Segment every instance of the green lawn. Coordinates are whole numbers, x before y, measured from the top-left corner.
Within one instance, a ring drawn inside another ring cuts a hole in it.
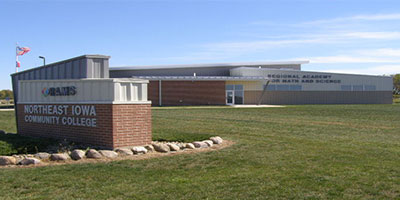
[[[222,108],[192,109],[153,109],[153,130],[154,138],[189,140],[194,137],[201,137],[211,135],[219,135],[226,139],[236,141],[235,145],[219,151],[194,154],[188,154],[137,161],[126,160],[108,163],[68,165],[22,169],[0,169],[0,197],[6,199],[230,199],[400,199],[400,104],[394,105],[328,105],[290,106],[283,108],[243,109]],[[2,122],[13,113],[0,113],[1,129],[14,130],[9,124],[14,121]]]

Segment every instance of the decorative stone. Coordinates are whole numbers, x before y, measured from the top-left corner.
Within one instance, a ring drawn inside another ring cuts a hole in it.
[[[201,142],[197,141],[192,143],[196,148],[207,148],[208,146],[205,142]]]
[[[179,151],[180,149],[181,148],[177,145],[172,143],[169,143],[167,144],[171,151]]]
[[[149,152],[154,152],[155,150],[153,146],[154,145],[146,145],[145,147],[148,151]]]
[[[56,153],[58,154],[53,154],[50,156],[50,160],[55,161],[65,161],[69,159],[70,158],[68,154],[66,153]]]
[[[214,144],[219,144],[223,143],[223,139],[221,137],[217,136],[215,137],[211,137],[210,140],[213,141]]]
[[[41,152],[34,154],[34,157],[39,159],[43,160],[50,159],[48,158],[52,155],[51,154],[44,152]]]
[[[185,147],[188,149],[195,149],[196,147],[191,143],[187,143]]]
[[[12,156],[0,156],[0,166],[9,165],[15,165],[17,162],[16,158]]]
[[[114,158],[118,157],[118,153],[115,152],[110,150],[100,150],[99,153],[105,157],[110,158]]]
[[[87,151],[86,156],[87,158],[91,158],[98,159],[102,158],[102,154],[101,154],[97,151],[95,149],[91,149]]]
[[[206,141],[202,141],[208,145],[208,147],[214,146],[213,145],[213,141],[209,140],[204,140]]]
[[[132,155],[133,155],[133,153],[130,149],[124,148],[120,148],[122,149],[116,149],[115,151],[121,155],[125,156]]]
[[[170,151],[170,149],[168,145],[160,143],[161,144],[153,144],[153,148],[154,146],[155,151],[165,153]]]
[[[83,150],[75,149],[77,150],[73,150],[70,155],[70,157],[74,160],[79,160],[84,158],[85,156],[85,152]]]
[[[18,164],[23,165],[30,165],[34,164],[33,165],[39,164],[42,162],[38,159],[34,158],[25,158],[18,163]]]
[[[136,147],[133,147],[132,150],[134,154],[145,154],[149,151],[144,147],[140,146]]]
[[[185,144],[183,143],[178,143],[176,144],[181,150],[185,148]]]

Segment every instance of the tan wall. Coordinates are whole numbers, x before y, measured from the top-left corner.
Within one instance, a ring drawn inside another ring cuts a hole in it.
[[[299,104],[392,104],[392,93],[385,91],[266,91],[262,99],[261,104],[278,104],[282,105]],[[256,104],[258,103],[262,93],[262,91],[244,91],[245,99],[245,104]]]

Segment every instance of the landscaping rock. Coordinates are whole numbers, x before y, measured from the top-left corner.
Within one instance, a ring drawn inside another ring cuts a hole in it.
[[[17,164],[22,165],[30,165],[34,164],[33,165],[39,164],[42,162],[38,159],[34,158],[26,158],[22,160]]]
[[[186,144],[182,143],[177,143],[176,145],[182,150],[185,148]]]
[[[211,137],[210,140],[213,141],[214,144],[219,144],[223,143],[223,139],[221,137],[217,136],[215,137]]]
[[[144,147],[140,146],[136,147],[133,147],[132,150],[134,154],[145,154],[149,151]]]
[[[149,152],[154,152],[155,150],[153,146],[154,145],[146,145],[145,147],[148,151]]]
[[[86,156],[88,158],[90,158],[99,159],[103,157],[102,154],[101,154],[97,151],[95,149],[91,149],[87,151]]]
[[[34,157],[40,159],[40,160],[44,160],[49,159],[49,156],[50,158],[51,154],[45,152],[42,152],[34,154]]]
[[[75,149],[77,150],[73,150],[70,155],[70,157],[74,160],[79,160],[84,158],[85,156],[85,152],[83,150]]]
[[[208,147],[214,146],[213,145],[213,141],[209,140],[204,140],[206,141],[202,141],[208,145]]]
[[[188,149],[195,149],[196,147],[191,143],[187,143],[185,147]]]
[[[118,153],[115,152],[110,150],[100,150],[99,153],[105,157],[110,158],[114,158],[118,157]]]
[[[192,143],[196,148],[207,148],[208,146],[205,142],[201,142],[197,141]]]
[[[16,158],[11,156],[0,156],[0,166],[9,165],[15,165],[17,162]]]
[[[66,153],[55,153],[57,154],[53,154],[50,156],[50,160],[55,161],[65,161],[69,159],[70,158],[68,154]]]
[[[155,151],[165,153],[170,151],[170,149],[168,145],[160,143],[161,144],[153,144],[153,148],[154,146]]]
[[[180,149],[181,148],[177,145],[172,143],[169,143],[167,144],[171,151],[179,151]]]
[[[121,155],[125,156],[132,155],[133,155],[133,153],[130,149],[124,148],[120,148],[122,149],[116,149],[115,151]]]

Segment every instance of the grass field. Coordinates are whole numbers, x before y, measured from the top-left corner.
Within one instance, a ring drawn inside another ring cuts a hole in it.
[[[290,106],[283,108],[233,109],[229,108],[187,109],[153,109],[153,133],[155,138],[189,140],[194,137],[201,137],[211,135],[219,135],[226,139],[233,140],[236,144],[220,151],[164,157],[138,161],[120,161],[108,163],[69,165],[23,169],[0,169],[0,196],[4,199],[269,199],[400,199],[400,104],[394,105],[342,105]],[[11,112],[0,112],[0,129],[14,130]]]

